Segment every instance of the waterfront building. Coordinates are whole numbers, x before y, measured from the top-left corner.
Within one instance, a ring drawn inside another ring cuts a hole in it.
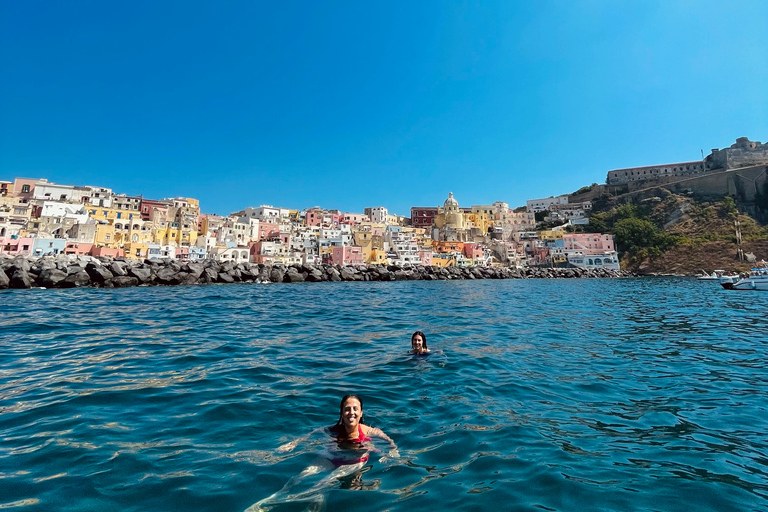
[[[252,263],[272,265],[277,264],[286,264],[289,257],[289,248],[279,239],[261,240],[252,244],[249,251],[249,258]]]
[[[336,265],[344,265],[357,266],[365,264],[361,247],[351,246],[332,246],[330,263]]]
[[[65,244],[64,254],[73,255],[90,255],[94,246],[94,243],[76,242],[70,241]]]
[[[6,237],[0,240],[0,253],[14,255],[29,255],[32,253],[32,249],[35,239],[31,237],[18,237],[16,238]]]
[[[35,237],[33,243],[31,255],[37,257],[48,255],[54,255],[63,254],[66,247],[67,241],[61,238],[41,238]]]
[[[567,251],[581,251],[585,254],[595,254],[615,251],[613,235],[609,234],[589,233],[565,233],[562,238],[564,243],[564,249]]]

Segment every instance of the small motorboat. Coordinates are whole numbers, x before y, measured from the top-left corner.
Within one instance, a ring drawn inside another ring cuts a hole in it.
[[[739,278],[738,274],[735,274],[726,276],[726,271],[722,270],[714,270],[712,274],[708,274],[706,271],[702,271],[701,275],[697,276],[697,279],[701,281],[714,281],[723,282],[723,278],[727,278],[735,282]]]
[[[722,278],[720,282],[724,289],[735,290],[759,290],[768,291],[768,268],[753,268],[750,272],[749,276],[735,281]]]

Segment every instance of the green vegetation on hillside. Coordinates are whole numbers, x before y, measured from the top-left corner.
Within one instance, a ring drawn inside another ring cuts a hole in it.
[[[693,246],[712,242],[736,244],[736,221],[738,221],[743,242],[764,242],[768,236],[768,231],[752,218],[739,212],[738,206],[732,197],[725,197],[720,201],[697,201],[692,198],[673,194],[666,190],[660,189],[649,194],[634,197],[632,202],[617,204],[611,197],[602,197],[593,202],[593,213],[585,230],[591,232],[612,233],[622,259],[631,266],[637,266],[644,262],[652,261],[667,251],[680,245]],[[766,203],[768,207],[768,187],[764,190]]]

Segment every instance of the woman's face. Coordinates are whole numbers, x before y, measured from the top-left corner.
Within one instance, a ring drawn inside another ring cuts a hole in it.
[[[412,349],[419,352],[423,350],[423,339],[421,335],[417,334],[413,336],[412,341]]]
[[[342,420],[345,426],[349,428],[353,428],[357,427],[363,414],[361,402],[355,398],[350,398],[345,401],[342,410]]]

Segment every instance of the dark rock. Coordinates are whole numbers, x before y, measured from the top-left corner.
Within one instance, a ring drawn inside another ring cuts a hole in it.
[[[93,283],[103,284],[107,282],[113,278],[113,274],[109,270],[102,266],[91,261],[86,267],[86,271],[90,278]]]
[[[129,267],[127,272],[129,276],[134,277],[138,280],[140,284],[144,284],[150,281],[151,275],[151,270],[143,268],[135,267]]]
[[[178,271],[169,266],[164,268],[158,269],[155,275],[155,282],[159,284],[166,285],[174,285],[179,284],[180,280],[178,276]]]
[[[176,276],[179,280],[178,284],[183,285],[190,285],[198,283],[198,278],[193,273],[181,272]]]
[[[15,269],[16,265],[14,265],[13,270],[8,280],[8,288],[21,289],[27,288],[31,288],[33,283],[32,279],[27,271],[21,268],[16,268]]]
[[[13,260],[13,265],[17,268],[22,270],[26,273],[28,273],[30,269],[30,264],[28,258],[21,256],[16,256]]]
[[[283,282],[289,282],[293,283],[298,282],[304,282],[305,278],[303,274],[299,273],[295,268],[292,267],[291,266],[283,277]]]
[[[26,289],[31,288],[33,282],[28,273],[28,272],[21,268],[16,267],[10,275],[9,279],[9,283],[8,287],[14,289]],[[14,267],[16,266],[14,263]]]
[[[282,282],[284,273],[280,268],[276,267],[275,267],[270,271],[269,278],[270,281],[275,283]]]
[[[67,277],[66,273],[60,270],[53,268],[55,269],[46,269],[42,271],[38,278],[38,285],[48,288],[52,288],[56,287]]]
[[[324,273],[317,269],[314,269],[307,275],[306,280],[310,282],[320,282],[325,281],[325,278]]]
[[[190,262],[182,267],[182,271],[192,274],[196,279],[200,278],[205,269],[204,264],[194,262]]]
[[[68,288],[89,286],[91,283],[91,279],[88,273],[84,270],[80,270],[79,272],[73,273],[68,274],[64,280],[59,283],[60,287]]]
[[[67,274],[70,275],[78,273],[84,271],[84,267],[83,267],[78,264],[72,264],[74,265],[69,265],[66,270]]]
[[[135,277],[124,275],[122,276],[117,276],[113,278],[112,283],[114,287],[131,287],[139,285],[139,280]]]
[[[113,261],[108,267],[111,272],[112,272],[113,276],[126,276],[127,274],[126,269],[125,271],[126,265],[117,261]]]
[[[218,281],[223,283],[227,283],[230,284],[235,282],[234,278],[232,276],[225,272],[220,272],[218,275]]]
[[[355,281],[362,280],[362,276],[353,269],[349,267],[345,267],[341,269],[340,274],[341,279],[345,281]]]
[[[218,282],[219,273],[212,268],[205,268],[199,279],[200,282],[207,283],[213,283]]]
[[[333,282],[338,282],[342,281],[342,278],[338,270],[334,268],[331,268],[328,272],[329,280]]]

